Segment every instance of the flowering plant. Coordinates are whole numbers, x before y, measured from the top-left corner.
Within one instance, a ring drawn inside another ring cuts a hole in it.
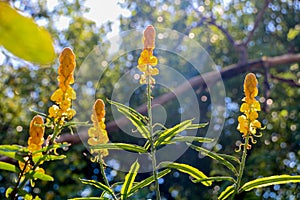
[[[33,196],[22,188],[30,182],[32,187],[37,179],[44,181],[53,181],[52,177],[45,172],[45,163],[66,158],[65,154],[59,155],[56,150],[70,145],[66,143],[58,143],[57,139],[64,128],[71,128],[79,124],[90,125],[87,133],[89,137],[87,141],[92,155],[92,161],[98,163],[103,180],[99,181],[86,179],[81,179],[81,183],[94,186],[102,191],[100,197],[80,197],[72,199],[126,199],[135,195],[139,190],[152,184],[154,185],[154,195],[157,200],[161,199],[159,184],[159,179],[165,176],[173,170],[188,174],[192,182],[210,186],[215,182],[224,181],[231,183],[217,196],[220,200],[237,198],[240,193],[272,185],[300,182],[300,176],[280,175],[265,177],[242,183],[242,179],[248,152],[256,142],[255,137],[260,137],[262,128],[261,124],[258,119],[258,112],[261,111],[260,105],[256,98],[258,94],[258,82],[254,73],[247,74],[244,83],[244,91],[245,95],[240,110],[243,114],[238,117],[238,125],[237,130],[241,133],[244,140],[236,151],[242,153],[240,159],[230,155],[216,153],[203,148],[199,143],[212,143],[215,139],[202,137],[181,135],[184,130],[199,129],[205,127],[207,123],[195,124],[192,119],[185,120],[169,128],[153,123],[152,106],[153,92],[156,83],[155,78],[160,73],[157,67],[158,59],[154,54],[156,32],[153,26],[148,26],[144,32],[143,41],[144,47],[140,55],[137,68],[141,71],[140,84],[146,85],[147,107],[147,116],[143,115],[130,107],[114,101],[106,100],[110,104],[116,107],[135,127],[137,132],[143,139],[144,143],[139,145],[130,143],[110,142],[105,123],[105,104],[103,100],[97,98],[91,111],[91,124],[84,122],[71,122],[76,113],[72,106],[72,101],[76,100],[76,92],[70,85],[74,83],[75,55],[70,48],[65,48],[59,57],[60,65],[58,71],[58,88],[50,98],[54,103],[48,110],[48,114],[36,112],[38,114],[31,120],[29,130],[28,147],[16,145],[0,145],[0,154],[4,155],[18,161],[18,166],[0,161],[0,169],[17,174],[15,185],[6,189],[6,197],[12,199],[23,197],[27,199],[41,199],[37,196]],[[157,151],[164,146],[179,142],[187,144],[192,149],[217,161],[230,171],[231,175],[210,177],[190,164],[157,160]],[[146,155],[151,161],[151,175],[139,181],[137,179],[141,163],[138,159],[132,163],[128,172],[122,181],[111,183],[107,177],[105,158],[112,149],[117,150],[124,150]],[[52,131],[44,140],[45,129]],[[119,191],[116,186],[122,186]]]

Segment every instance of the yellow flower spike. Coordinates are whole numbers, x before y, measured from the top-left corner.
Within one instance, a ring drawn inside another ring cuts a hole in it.
[[[155,42],[156,32],[153,26],[151,25],[145,29],[143,36],[143,40],[144,48],[138,60],[138,64],[137,68],[143,73],[140,77],[140,84],[147,84],[149,80],[149,84],[151,85],[155,84],[155,80],[152,76],[158,75],[160,71],[156,68],[152,68],[157,65],[158,61],[157,57],[153,56],[153,50],[155,47]]]
[[[50,99],[58,105],[54,105],[48,109],[49,117],[53,119],[54,123],[58,123],[61,127],[65,123],[65,119],[69,120],[73,118],[76,113],[75,110],[71,109],[72,101],[76,99],[76,93],[70,85],[74,83],[74,72],[76,65],[75,59],[75,55],[70,48],[64,48],[59,58],[60,64],[58,70],[58,75],[57,79],[59,83],[59,88],[52,94]]]
[[[93,127],[89,128],[88,133],[89,137],[88,142],[89,145],[93,146],[101,144],[107,144],[109,140],[105,124],[105,106],[104,102],[100,99],[97,99],[94,104],[93,109],[93,114],[91,115],[91,119],[93,122]],[[94,150],[92,148],[91,153],[97,153],[100,157],[104,157],[108,155],[108,149]]]
[[[32,153],[41,149],[42,149],[42,145],[44,141],[44,122],[42,117],[38,115],[37,115],[31,120],[30,125],[29,131],[28,148],[29,152]],[[25,172],[27,172],[31,170],[33,166],[28,163],[26,166]],[[25,163],[19,161],[19,166],[21,170],[23,170],[25,166]],[[41,151],[40,153],[33,154],[33,157],[42,155]],[[38,168],[37,166],[36,170],[43,171],[45,171],[41,168]],[[27,163],[28,159],[28,156],[27,158],[24,158],[24,159]]]
[[[30,136],[28,142],[28,148],[30,152],[33,152],[42,148],[42,145],[44,141],[44,124],[43,119],[41,116],[37,115],[32,120],[30,124]]]
[[[244,103],[240,106],[240,111],[244,114],[238,117],[238,125],[237,129],[242,133],[244,138],[249,137],[251,141],[254,145],[255,141],[252,136],[257,136],[257,129],[261,129],[261,123],[257,120],[258,116],[258,113],[261,109],[259,102],[254,98],[258,95],[258,91],[257,86],[258,82],[255,75],[252,73],[250,73],[246,75],[244,83],[244,88],[245,98],[243,98]],[[251,145],[249,144],[248,143],[247,149],[251,149]]]

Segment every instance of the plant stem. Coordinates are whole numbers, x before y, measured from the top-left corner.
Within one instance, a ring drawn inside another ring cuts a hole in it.
[[[22,178],[25,172],[25,170],[30,161],[29,160],[25,162],[25,165],[20,175],[19,176],[18,181],[12,193],[13,197],[14,195],[14,200],[16,195],[18,189],[22,189],[25,185],[29,178],[25,176],[22,182],[21,183],[21,178]],[[61,127],[57,125],[55,125],[53,132],[53,136],[50,141],[50,144],[52,143],[54,142],[56,136],[60,133],[61,129]],[[42,160],[42,158],[40,158],[31,169],[33,172],[34,174],[35,169],[41,164]],[[47,146],[47,148],[44,155],[48,155],[50,151],[50,146],[51,145]]]
[[[99,155],[98,159],[99,161],[101,173],[105,184],[110,188],[111,188],[111,187],[107,179],[104,168],[103,161],[101,157],[101,155]],[[114,200],[118,200],[118,199],[114,193],[113,192],[112,196]]]
[[[245,143],[243,147],[243,152],[240,166],[238,175],[237,180],[236,186],[235,188],[235,192],[232,199],[233,199],[236,194],[237,194],[240,187],[241,182],[245,166],[246,159],[247,155],[247,149],[249,142],[249,137],[250,135],[248,134],[245,139]]]
[[[18,177],[18,179],[16,185],[13,190],[11,194],[10,193],[11,199],[12,200],[18,199],[17,198],[17,196],[16,196],[18,192],[18,188],[22,178],[29,162],[29,161],[28,159],[25,163],[23,168],[21,172]]]
[[[148,125],[150,134],[149,141],[150,139],[151,149],[151,155],[153,174],[155,182],[156,200],[160,200],[161,199],[160,194],[158,179],[158,177],[156,167],[157,163],[156,162],[156,150],[154,145],[153,130],[152,111],[151,87],[150,80],[150,76],[147,76],[147,104],[148,116],[149,120]]]

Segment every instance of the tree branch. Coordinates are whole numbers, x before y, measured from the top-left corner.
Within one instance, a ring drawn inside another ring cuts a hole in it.
[[[263,16],[269,4],[272,0],[265,0],[264,6],[263,7],[258,14],[254,23],[253,29],[249,32],[246,38],[247,38],[245,42],[244,43],[245,46],[249,43],[253,36],[255,31],[257,28],[262,19]]]
[[[300,83],[299,85],[295,80],[291,79],[287,79],[283,78],[273,75],[271,75],[270,78],[277,80],[281,82],[287,83],[289,85],[293,87],[300,87]]]
[[[235,42],[235,41],[228,31],[223,27],[217,24],[216,24],[214,19],[209,20],[211,21],[207,21],[207,23],[212,25],[218,28],[227,38],[230,43],[234,46],[236,45]]]

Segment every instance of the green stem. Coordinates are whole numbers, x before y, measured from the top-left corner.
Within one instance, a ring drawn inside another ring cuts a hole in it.
[[[19,174],[17,182],[11,194],[10,193],[11,199],[12,200],[18,199],[17,198],[17,196],[16,196],[18,192],[19,185],[24,174],[28,164],[30,162],[28,159],[25,163],[23,168],[20,174]]]
[[[154,145],[153,130],[152,110],[151,87],[150,80],[150,76],[147,76],[147,107],[149,120],[148,125],[150,134],[149,141],[150,139],[151,149],[151,154],[152,166],[153,174],[155,182],[156,200],[160,200],[161,199],[160,194],[158,179],[157,171],[156,155],[156,150]]]
[[[26,164],[25,165],[19,177],[18,182],[13,192],[15,193],[18,189],[22,189],[25,185],[28,180],[29,179],[25,176],[23,181],[21,183],[20,181],[23,176],[25,171],[24,170],[26,169],[26,165],[27,165],[29,161],[28,161],[24,163]],[[61,129],[61,127],[57,125],[55,125],[53,132],[52,137],[50,141],[50,144],[54,142],[55,137],[60,133]],[[35,164],[32,168],[31,170],[34,172],[37,167],[41,164],[42,160],[42,158],[40,158]],[[45,154],[49,154],[50,150],[50,145],[46,148]]]
[[[100,168],[103,179],[105,184],[110,188],[111,188],[111,187],[106,176],[105,170],[104,167],[103,161],[101,157],[101,156],[100,154],[98,158],[99,160]],[[113,192],[112,196],[114,200],[118,200],[118,199],[114,193]]]
[[[247,155],[247,149],[249,142],[249,134],[248,134],[245,139],[245,143],[243,147],[243,152],[240,166],[238,175],[237,180],[236,186],[235,188],[235,192],[232,198],[233,199],[236,194],[237,194],[240,187],[241,182],[245,166],[246,159]]]

